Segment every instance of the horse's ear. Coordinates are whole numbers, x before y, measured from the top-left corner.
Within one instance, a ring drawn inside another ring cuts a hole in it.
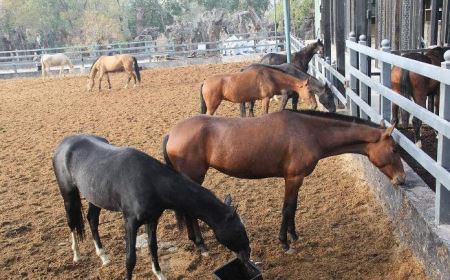
[[[386,128],[384,119],[382,119],[380,123],[380,128],[382,128],[382,129]]]
[[[392,126],[391,126],[385,130],[386,131],[382,134],[385,136],[389,137],[391,136],[393,131],[395,127],[393,124]]]
[[[224,199],[224,203],[228,206],[231,206],[232,204],[232,199],[230,194],[227,194]]]

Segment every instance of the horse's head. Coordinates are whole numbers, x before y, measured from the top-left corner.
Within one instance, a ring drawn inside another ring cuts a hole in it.
[[[219,242],[226,247],[237,254],[237,257],[243,261],[248,261],[250,257],[251,250],[249,244],[249,240],[244,226],[241,219],[237,213],[237,209],[231,205],[232,201],[231,196],[227,195],[224,202],[227,206],[228,210],[224,218],[214,230],[214,234]]]
[[[318,53],[320,57],[323,57],[324,51],[324,46],[321,40],[319,39],[318,38],[317,42],[314,43],[315,45],[314,51],[317,55]]]
[[[381,128],[383,130],[379,139],[375,142],[368,144],[367,149],[367,155],[370,161],[383,172],[386,176],[390,178],[393,185],[400,185],[404,184],[405,180],[405,173],[397,147],[397,145],[394,141],[391,135],[395,126],[395,125],[388,128],[384,128],[384,121],[382,121]]]
[[[329,86],[326,83],[323,87],[323,89],[318,92],[319,101],[328,111],[333,113],[336,112],[336,106],[333,93]]]

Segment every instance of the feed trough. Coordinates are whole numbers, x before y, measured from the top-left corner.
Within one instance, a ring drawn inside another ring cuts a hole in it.
[[[247,267],[238,259],[236,258],[219,268],[214,271],[215,279],[220,280],[263,280],[260,270],[251,262],[248,263]]]

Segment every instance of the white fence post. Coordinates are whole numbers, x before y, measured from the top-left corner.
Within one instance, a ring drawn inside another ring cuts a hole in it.
[[[358,69],[358,54],[355,50],[351,49],[349,49],[350,57],[350,65]],[[359,109],[355,102],[348,97],[350,95],[347,95],[348,101],[348,103],[350,107],[350,115],[354,116],[358,116],[358,113]],[[359,87],[358,80],[352,75],[350,75],[350,89],[359,95]],[[350,32],[349,35],[349,40],[353,42],[356,42],[356,35],[354,32]]]
[[[450,189],[449,191],[450,186],[444,186],[436,179],[436,224],[450,224]],[[439,133],[438,136],[437,163],[446,169],[450,171],[450,139]],[[450,121],[450,86],[443,83],[441,83],[440,91],[439,112],[439,116],[446,120]],[[450,49],[444,55],[445,60],[442,64],[442,67],[446,69],[450,69]]]
[[[381,74],[380,80],[383,85],[388,88],[391,88],[391,65],[380,60],[381,64],[381,71],[380,76]],[[381,114],[384,120],[386,120],[390,121],[391,119],[391,104],[390,100],[380,94],[380,98],[381,98],[380,102],[381,108]],[[386,39],[384,39],[381,43],[381,50],[385,52],[391,52],[390,41]]]
[[[369,66],[370,62],[370,58],[366,55],[362,53],[359,53],[359,70],[364,74],[370,77],[370,72],[369,74],[370,68]],[[371,105],[371,96],[369,87],[362,81],[360,81],[359,84],[359,96],[360,94],[362,100],[366,102],[367,104]],[[359,41],[358,43],[362,45],[367,46],[366,36],[363,34],[359,36]],[[360,117],[364,119],[368,119],[369,118],[367,114],[361,109],[360,110]]]

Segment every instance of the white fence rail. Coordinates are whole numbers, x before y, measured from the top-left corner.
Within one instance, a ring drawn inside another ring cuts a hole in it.
[[[446,52],[444,56],[445,60],[440,67],[409,59],[390,53],[389,41],[383,40],[381,50],[370,48],[365,41],[365,36],[361,35],[357,44],[355,34],[350,32],[350,38],[346,41],[349,57],[344,76],[331,66],[329,61],[317,58],[310,65],[313,74],[330,85],[337,98],[344,104],[351,115],[358,115],[363,118],[369,118],[373,121],[390,120],[391,116],[391,103],[396,104],[437,131],[438,135],[437,160],[432,158],[417,146],[398,130],[394,130],[393,136],[396,142],[436,179],[436,191],[435,216],[437,224],[450,224],[450,81],[450,51]],[[439,116],[420,106],[390,89],[391,65],[397,66],[441,82]],[[369,74],[370,64],[372,59],[378,60],[381,66],[380,81],[374,79]],[[341,94],[333,84],[334,78],[346,86],[345,97]],[[371,90],[379,94],[377,95],[371,94]],[[374,102],[379,105],[374,108]],[[380,100],[373,100],[376,96]]]

